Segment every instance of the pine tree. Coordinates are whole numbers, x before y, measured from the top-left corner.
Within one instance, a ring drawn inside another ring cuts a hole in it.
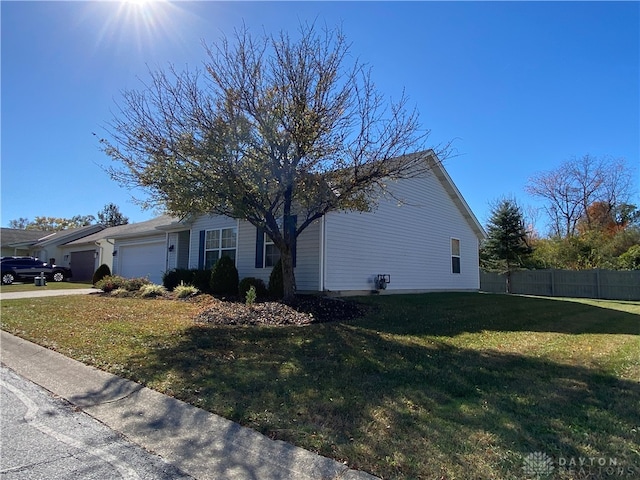
[[[523,267],[526,256],[533,252],[529,244],[527,234],[521,209],[513,199],[500,199],[492,209],[491,216],[487,226],[487,232],[488,236],[483,245],[481,257],[484,269],[507,272],[507,277],[514,267]],[[510,291],[509,283],[507,279],[507,291]]]

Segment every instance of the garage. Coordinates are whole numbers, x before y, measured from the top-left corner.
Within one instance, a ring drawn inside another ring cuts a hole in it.
[[[95,250],[89,250],[87,251],[80,251],[70,252],[70,267],[72,271],[72,280],[78,282],[91,282],[92,280],[95,269]]]
[[[162,284],[162,275],[166,269],[166,265],[165,240],[155,242],[118,245],[118,254],[119,274],[127,278],[140,277],[146,277],[155,284]]]

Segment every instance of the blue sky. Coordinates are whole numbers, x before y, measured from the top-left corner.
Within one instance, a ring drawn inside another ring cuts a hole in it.
[[[205,57],[201,42],[211,43],[245,23],[253,31],[295,30],[301,21],[314,21],[331,26],[340,25],[351,44],[352,55],[369,64],[377,87],[387,96],[397,98],[404,90],[419,112],[422,124],[431,130],[430,142],[434,145],[452,140],[459,154],[444,165],[482,224],[487,221],[490,203],[503,195],[515,196],[524,207],[540,205],[523,191],[528,179],[537,172],[552,169],[568,158],[585,154],[623,157],[636,171],[636,191],[640,191],[638,172],[640,164],[640,2],[318,2],[178,2],[0,2],[2,27],[1,226],[18,217],[94,215],[111,201],[133,222],[152,218],[156,212],[142,210],[130,200],[142,192],[130,192],[111,181],[102,168],[110,164],[91,132],[102,134],[124,89],[141,88],[149,68],[199,66]],[[538,228],[544,232],[544,216],[538,217]]]

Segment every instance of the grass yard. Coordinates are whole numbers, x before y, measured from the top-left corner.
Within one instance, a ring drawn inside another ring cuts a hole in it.
[[[2,328],[84,362],[134,380],[282,440],[286,440],[384,478],[401,479],[524,479],[523,458],[534,452],[544,452],[556,461],[553,479],[594,478],[640,478],[640,302],[554,299],[471,293],[436,294],[370,297],[357,299],[371,306],[370,314],[360,320],[298,327],[236,327],[196,324],[190,319],[202,306],[176,301],[105,298],[90,296],[44,298],[2,301]],[[596,466],[561,468],[558,461],[581,457],[614,459],[627,476],[610,477]]]

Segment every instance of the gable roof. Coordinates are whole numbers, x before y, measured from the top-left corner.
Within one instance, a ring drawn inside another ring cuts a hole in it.
[[[14,235],[15,241],[5,243],[3,238],[3,246],[18,247],[45,247],[54,244],[61,245],[82,237],[92,234],[105,228],[103,225],[95,224],[76,228],[50,232],[44,231],[38,231],[38,235],[23,235],[22,237]],[[4,238],[4,228],[2,232]]]
[[[97,223],[96,225],[90,225],[77,228],[69,229],[53,232],[45,237],[39,239],[35,246],[39,247],[54,244],[61,245],[89,235],[102,230],[106,227]]]
[[[165,230],[161,227],[167,227],[180,221],[178,218],[168,215],[161,215],[161,216],[142,222],[116,226],[112,227],[108,227],[103,230],[68,243],[65,245],[75,245],[92,244],[103,239],[120,238],[138,236],[146,234],[155,234],[160,233],[160,230]]]
[[[37,242],[41,238],[51,233],[52,232],[48,232],[37,230],[13,229],[7,228],[0,228],[0,242],[2,246],[7,246],[18,243],[29,242]]]

